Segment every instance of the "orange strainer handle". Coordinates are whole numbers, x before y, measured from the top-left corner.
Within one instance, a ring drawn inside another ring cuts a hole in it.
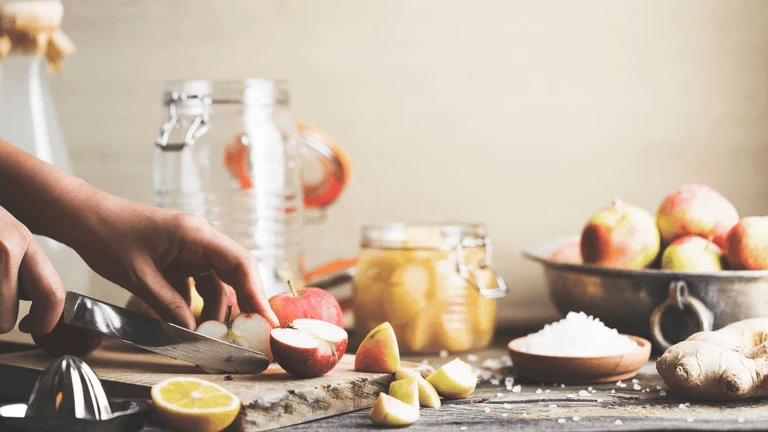
[[[297,122],[296,126],[305,146],[315,154],[318,162],[324,173],[323,177],[316,182],[310,183],[305,181],[303,185],[305,207],[316,209],[326,207],[337,199],[348,182],[350,174],[350,163],[346,154],[336,141],[324,132],[318,129],[301,122]]]

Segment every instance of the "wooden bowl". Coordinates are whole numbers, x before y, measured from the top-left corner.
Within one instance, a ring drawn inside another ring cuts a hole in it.
[[[625,335],[638,343],[639,348],[631,352],[619,355],[599,357],[570,357],[541,355],[529,353],[517,350],[514,346],[525,337],[512,340],[508,345],[509,355],[519,375],[540,381],[568,384],[577,384],[600,383],[630,379],[636,375],[640,368],[648,362],[651,352],[651,344],[648,340],[635,336]]]

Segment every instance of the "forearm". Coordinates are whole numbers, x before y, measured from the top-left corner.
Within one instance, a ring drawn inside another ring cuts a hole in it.
[[[34,233],[50,237],[73,247],[83,241],[82,237],[88,226],[94,222],[96,212],[95,208],[103,204],[102,202],[108,195],[101,192],[76,177],[40,160],[35,157],[16,148],[0,139],[0,206],[5,208]]]

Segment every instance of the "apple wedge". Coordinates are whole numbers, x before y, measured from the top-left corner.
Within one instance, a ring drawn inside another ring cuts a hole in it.
[[[336,366],[344,354],[348,341],[348,336],[345,330],[335,325],[324,321],[312,319],[297,319],[285,327],[272,330],[270,340],[270,344],[275,360],[285,371],[294,376],[305,378],[318,377],[327,373]]]
[[[390,373],[394,373],[400,365],[400,355],[396,337],[393,329],[389,322],[385,322],[371,330],[362,342],[357,350],[354,367],[355,371],[367,372]]]
[[[419,394],[418,385],[415,379],[409,378],[405,378],[400,380],[396,380],[390,383],[389,391],[389,395],[416,408],[420,408],[419,399]]]
[[[369,414],[369,418],[374,424],[388,426],[402,426],[409,425],[417,421],[420,416],[420,412],[418,408],[401,401],[384,393],[380,393]]]
[[[457,358],[440,368],[427,378],[427,382],[433,386],[438,394],[448,399],[459,399],[464,398],[473,393],[477,384],[478,377],[469,365]]]
[[[441,404],[440,398],[434,387],[419,373],[414,370],[400,367],[395,371],[395,380],[411,379],[416,381],[417,383],[419,399],[419,404],[424,407],[435,408],[435,409],[440,408]]]

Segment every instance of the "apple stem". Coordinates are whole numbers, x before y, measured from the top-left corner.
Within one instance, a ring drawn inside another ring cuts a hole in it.
[[[233,307],[232,305],[228,305],[227,312],[226,311],[225,321],[227,328],[231,328],[232,313]]]
[[[292,281],[293,280],[288,280],[287,282],[293,297],[295,298],[299,297],[299,295]]]
[[[617,198],[613,198],[612,203],[612,207],[617,208],[621,208],[622,204],[622,200],[616,197]]]

